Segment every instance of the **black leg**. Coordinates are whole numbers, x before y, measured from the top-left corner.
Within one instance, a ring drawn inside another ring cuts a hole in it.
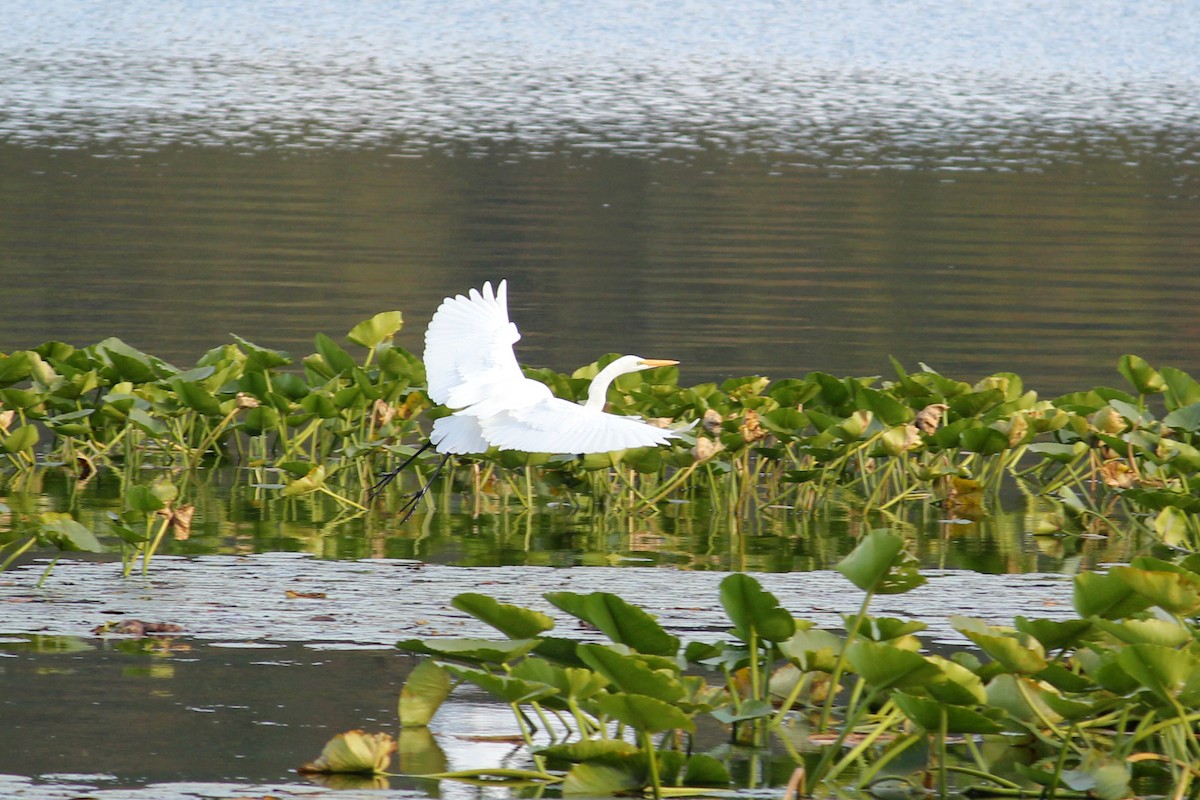
[[[446,454],[433,472],[428,481],[416,492],[408,496],[408,498],[402,506],[400,510],[403,514],[399,523],[405,522],[415,511],[416,506],[424,496],[435,481],[452,455]]]
[[[373,501],[379,494],[386,487],[407,467],[426,450],[432,446],[432,442],[427,441],[414,453],[399,466],[383,476],[381,479],[368,490],[368,501]]]

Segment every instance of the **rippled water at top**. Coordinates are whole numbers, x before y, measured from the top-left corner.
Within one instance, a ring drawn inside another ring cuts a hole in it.
[[[1038,153],[1043,129],[1077,144],[1105,134],[1085,129],[1095,124],[1183,133],[1197,125],[1195,41],[1200,41],[1200,21],[1173,2],[1082,2],[1042,5],[999,1],[961,4],[932,1],[892,4],[845,0],[798,4],[685,2],[343,4],[317,1],[287,4],[112,4],[83,0],[5,12],[3,132],[18,141],[39,141],[54,134],[73,140],[263,144],[275,139],[314,149],[337,144],[380,145],[404,140],[401,149],[418,152],[427,145],[515,141],[527,150],[604,147],[640,154],[713,147],[794,154],[799,161],[914,166],[920,150],[957,142],[964,151],[941,159],[943,167],[966,166],[1017,155],[1028,165],[1053,161],[1055,146]]]

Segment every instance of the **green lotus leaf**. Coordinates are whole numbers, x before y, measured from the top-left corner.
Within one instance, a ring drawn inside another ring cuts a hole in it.
[[[1185,372],[1173,367],[1165,367],[1159,372],[1166,386],[1165,404],[1168,410],[1175,410],[1194,404],[1200,404],[1200,384]]]
[[[537,755],[551,759],[576,763],[600,760],[611,761],[613,756],[631,756],[638,752],[637,746],[624,740],[616,739],[589,739],[563,744],[557,744],[539,748],[535,751]]]
[[[924,687],[935,700],[954,705],[986,704],[986,690],[980,677],[965,666],[936,655],[928,655],[925,659],[937,666],[941,673],[926,683]]]
[[[335,774],[383,774],[388,771],[396,745],[392,736],[386,733],[368,734],[360,730],[354,730],[337,735],[327,743],[316,760],[299,768],[300,773]]]
[[[1009,672],[1021,674],[1035,674],[1047,667],[1044,648],[1039,640],[1027,634],[1017,633],[1009,634],[1003,630],[986,625],[977,620],[954,615],[951,619],[952,624],[961,633],[969,638],[994,660]]]
[[[869,409],[885,426],[901,426],[912,421],[915,416],[913,409],[890,396],[880,391],[856,384],[855,393],[855,400],[858,407]]]
[[[1135,644],[1121,650],[1116,657],[1117,664],[1143,687],[1168,704],[1174,699],[1186,707],[1193,705],[1200,699],[1200,656],[1192,652],[1178,650],[1157,644]]]
[[[1178,647],[1194,639],[1194,633],[1186,626],[1174,620],[1154,619],[1129,619],[1118,622],[1097,618],[1092,621],[1097,628],[1128,644],[1153,644],[1171,647]]]
[[[633,764],[622,766],[616,766],[605,763],[578,763],[570,770],[563,781],[561,791],[566,796],[579,795],[593,797],[602,797],[632,794],[643,787],[645,783],[644,773]]]
[[[898,689],[918,687],[926,687],[943,675],[941,668],[920,654],[889,645],[865,641],[855,641],[846,647],[846,658],[854,670],[875,690]]]
[[[49,512],[40,515],[39,536],[60,550],[70,551],[103,552],[104,548],[91,530],[65,513]]]
[[[546,698],[544,702],[552,707],[563,709],[569,708],[568,699],[581,702],[587,700],[607,687],[610,683],[604,676],[589,669],[572,667],[565,668],[552,664],[544,659],[531,657],[523,659],[512,668],[510,675],[528,681],[541,683],[555,687],[558,691],[558,695]]]
[[[866,535],[849,555],[836,565],[835,569],[862,590],[882,594],[893,594],[906,592],[924,583],[925,579],[904,551],[904,537],[885,530],[875,530]]]
[[[720,585],[720,597],[722,605],[733,624],[735,633],[742,641],[749,642],[755,637],[772,642],[781,642],[790,638],[795,631],[795,622],[791,614],[781,607],[777,598],[771,593],[763,589],[757,580],[743,573],[733,573],[723,579]]]
[[[347,339],[368,349],[373,349],[385,341],[391,341],[395,334],[402,328],[403,318],[401,311],[387,311],[376,314],[369,319],[359,323],[347,334]]]
[[[171,386],[179,400],[186,406],[205,416],[214,417],[224,416],[220,403],[201,383],[178,380],[171,381]]]
[[[983,455],[993,455],[1004,452],[1010,448],[1009,435],[991,427],[984,426],[969,429],[962,432],[960,439],[960,445],[963,450]]]
[[[927,731],[941,731],[944,717],[947,732],[956,733],[995,734],[1005,730],[1000,723],[1002,715],[998,710],[989,709],[984,713],[962,706],[915,696],[901,692],[894,692],[891,697],[910,721]]]
[[[664,731],[680,729],[688,731],[695,731],[694,721],[676,706],[655,698],[637,694],[624,693],[618,694],[602,694],[595,696],[594,701],[604,714],[639,731],[652,734]]]
[[[545,614],[515,605],[501,603],[493,598],[479,593],[461,593],[453,599],[452,606],[492,626],[507,636],[516,639],[532,638],[554,627],[554,620]]]
[[[512,676],[493,673],[479,669],[448,663],[441,665],[447,672],[476,685],[507,703],[520,704],[538,701],[557,694],[557,688],[541,683],[523,680]]]
[[[1143,359],[1135,355],[1122,355],[1118,362],[1118,370],[1134,387],[1139,394],[1153,394],[1165,391],[1167,386],[1161,375],[1155,370]]]
[[[1022,676],[1010,674],[1001,674],[992,679],[987,686],[988,705],[1001,710],[1016,719],[1040,725],[1042,717],[1056,723],[1062,719],[1045,701],[1044,696],[1052,693],[1040,686],[1035,680]]]
[[[1085,572],[1075,576],[1074,581],[1073,604],[1076,611],[1082,618],[1099,617],[1111,619],[1123,619],[1152,606],[1151,601],[1139,594],[1124,581],[1112,574]]]
[[[844,642],[842,638],[831,632],[821,629],[814,628],[806,630],[797,630],[788,640],[777,643],[779,650],[790,662],[803,671],[820,671],[830,673],[836,668],[837,655],[841,652]]]
[[[397,641],[396,647],[406,651],[444,658],[476,663],[500,664],[515,661],[533,650],[540,641],[536,639],[503,641],[499,642],[469,638],[432,638],[427,640],[413,639]]]
[[[672,656],[679,652],[680,639],[667,633],[650,614],[613,594],[602,592],[581,595],[571,592],[553,592],[543,595],[549,602],[564,611],[596,627],[614,642],[625,645],[643,653]]]
[[[1126,585],[1140,596],[1169,613],[1190,616],[1200,611],[1200,578],[1190,572],[1162,571],[1135,568],[1130,566],[1118,566],[1110,569],[1109,574]]]
[[[603,645],[583,644],[578,647],[578,655],[590,667],[622,691],[657,698],[671,704],[683,698],[687,692],[676,677],[663,671],[652,669],[640,661],[636,656],[619,653]]]
[[[2,447],[5,452],[14,454],[31,449],[38,443],[39,435],[37,428],[31,424],[16,428],[11,434],[2,437]]]
[[[450,693],[451,683],[447,671],[430,658],[422,661],[410,672],[401,689],[398,705],[399,720],[401,727],[418,727],[427,726],[438,709]]]
[[[250,371],[266,371],[290,364],[291,360],[290,356],[284,352],[261,347],[235,334],[231,334],[232,338],[236,341],[246,357],[245,370]]]
[[[1056,650],[1075,646],[1086,637],[1091,630],[1092,624],[1087,620],[1078,619],[1056,620],[1037,618],[1032,619],[1019,615],[1014,618],[1014,625],[1016,629],[1037,639],[1047,651]]]

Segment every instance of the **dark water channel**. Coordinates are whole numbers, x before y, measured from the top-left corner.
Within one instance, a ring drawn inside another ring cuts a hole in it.
[[[414,350],[439,299],[490,279],[508,277],[523,362],[567,371],[612,351],[681,359],[684,384],[744,375],[889,375],[888,355],[968,381],[1011,370],[1044,396],[1120,382],[1114,362],[1129,351],[1200,375],[1200,17],[1171,0],[1052,3],[832,0],[797,3],[330,3],[63,2],[0,5],[0,353],[59,339],[81,347],[112,335],[184,367],[234,333],[302,358],[318,331],[338,338],[366,316],[395,307],[406,313],[401,343]],[[761,572],[806,613],[834,625],[844,596],[829,569],[876,520],[775,509],[736,523],[681,506],[646,519],[591,519],[548,507],[531,514],[479,513],[458,501],[409,525],[345,518],[317,501],[282,508],[239,478],[216,477],[197,488],[197,528],[142,580],[120,581],[111,562],[64,561],[40,591],[37,562],[0,576],[0,774],[0,795],[45,798],[302,796],[314,791],[288,773],[341,728],[389,724],[406,661],[385,648],[407,632],[460,631],[445,609],[450,595],[484,583],[520,602],[556,583],[625,587],[631,600],[663,599],[663,582],[707,595],[726,569]],[[914,535],[935,592],[887,610],[942,626],[947,611],[1050,614],[1067,607],[1065,574],[1129,558],[1138,541],[1034,539],[1038,500],[1013,496],[978,523],[951,520],[919,503],[890,521]],[[182,621],[188,635],[154,649],[90,636],[92,628],[124,613]],[[282,585],[331,585],[355,600],[316,623],[279,598]],[[73,507],[89,525],[119,503],[118,487],[101,475]],[[438,751],[454,766],[498,762],[504,754],[446,733]],[[708,603],[682,610],[664,601],[657,610],[679,631],[711,635]],[[466,700],[449,710],[448,729],[496,727],[495,707]],[[63,507],[68,493],[53,474],[24,493],[46,511]],[[397,781],[396,793],[476,797],[474,790]]]

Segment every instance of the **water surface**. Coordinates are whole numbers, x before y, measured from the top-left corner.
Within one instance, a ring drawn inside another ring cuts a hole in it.
[[[611,351],[681,358],[686,383],[758,372],[788,378],[816,368],[841,375],[890,374],[889,355],[973,381],[998,370],[1015,370],[1046,395],[1117,381],[1112,365],[1125,351],[1192,370],[1200,361],[1195,309],[1200,302],[1200,188],[1198,20],[1173,3],[953,4],[929,0],[886,8],[867,2],[668,4],[409,3],[393,8],[307,0],[287,7],[215,3],[187,6],[80,1],[0,11],[0,190],[0,268],[5,280],[0,349],[27,347],[54,337],[83,346],[111,334],[185,366],[233,333],[304,356],[317,330],[337,336],[376,311],[398,307],[408,315],[402,342],[419,351],[422,328],[440,299],[491,278],[509,277],[522,361],[566,371]]]

